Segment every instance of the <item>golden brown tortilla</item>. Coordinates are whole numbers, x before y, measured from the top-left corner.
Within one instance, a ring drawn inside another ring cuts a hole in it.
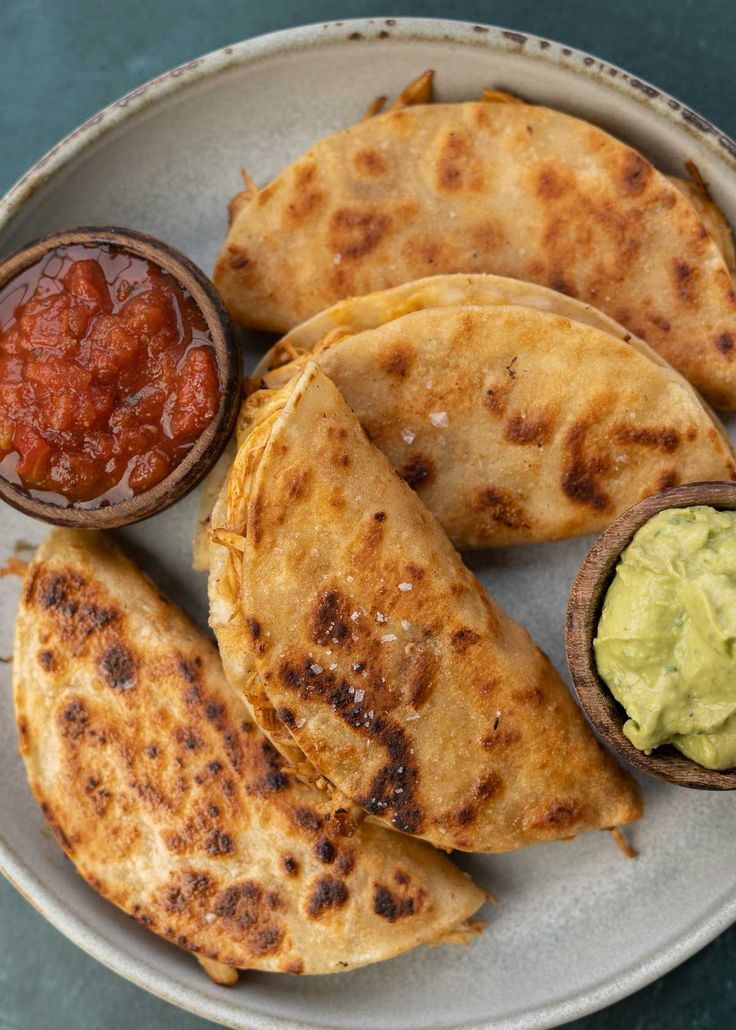
[[[352,801],[390,825],[440,846],[475,851],[503,851],[637,819],[642,810],[637,785],[600,747],[551,664],[522,629],[487,598],[430,514],[369,440],[332,382],[311,361],[298,379],[271,395],[254,395],[251,422],[213,516],[211,619],[232,684],[247,694],[257,714],[269,709],[278,721],[277,746],[298,746],[316,771]]]
[[[17,626],[13,671],[20,747],[32,789],[61,847],[92,887],[150,929],[211,964],[294,973],[332,973],[383,960],[452,932],[483,903],[484,895],[442,855],[427,846],[374,825],[363,824],[349,840],[325,816],[324,795],[287,775],[277,753],[251,722],[241,702],[226,683],[214,645],[106,539],[94,533],[55,530],[40,549],[27,574]]]
[[[736,293],[722,254],[691,201],[639,153],[587,122],[547,108],[522,103],[423,104],[379,114],[320,141],[240,206],[216,265],[215,282],[236,322],[284,332],[344,297],[360,295],[436,273],[490,272],[546,285],[594,305],[651,344],[718,407],[736,407]]]
[[[489,276],[433,278],[340,303],[291,332],[261,363],[260,383],[271,388],[282,386],[312,357],[338,387],[371,438],[438,519],[454,544],[462,549],[553,540],[598,531],[642,497],[683,482],[734,479],[734,454],[722,428],[691,386],[646,345],[593,309],[534,285]],[[210,499],[196,540],[198,566],[206,565],[203,541],[212,504]],[[208,498],[224,479],[233,448],[212,478]],[[303,354],[282,366],[278,362],[303,350]],[[247,429],[239,425],[236,438],[242,442]],[[576,315],[587,318],[588,325],[570,319]]]

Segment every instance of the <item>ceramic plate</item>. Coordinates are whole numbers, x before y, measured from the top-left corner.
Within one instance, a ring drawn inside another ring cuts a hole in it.
[[[641,987],[696,951],[736,918],[736,807],[733,796],[674,788],[648,779],[643,784],[647,815],[629,834],[641,857],[630,862],[603,832],[499,857],[462,857],[460,863],[502,900],[487,911],[488,931],[472,946],[416,951],[391,962],[339,976],[303,978],[246,973],[233,991],[211,984],[190,956],[156,938],[92,893],[61,854],[32,799],[16,749],[7,664],[1,666],[0,710],[0,860],[7,876],[57,928],[103,963],[154,993],[205,1017],[239,1028],[391,1028],[534,1028],[555,1025],[606,1005]],[[664,171],[681,172],[684,160],[694,160],[732,223],[736,223],[736,146],[707,122],[650,86],[590,56],[520,33],[450,22],[387,19],[300,28],[234,45],[186,65],[142,87],[87,122],[35,166],[9,194],[0,207],[0,253],[60,227],[109,223],[141,229],[171,242],[210,272],[226,228],[226,200],[238,189],[241,165],[261,184],[319,137],[354,122],[377,93],[396,93],[422,70],[434,67],[440,99],[470,99],[491,85],[589,118],[640,148]],[[563,671],[563,619],[568,591],[591,540],[576,540],[472,555],[470,565],[501,604],[526,626]],[[205,625],[205,580],[188,565],[197,495],[150,521],[120,533],[160,584]],[[45,528],[3,507],[0,561],[22,540],[37,543]],[[10,654],[18,583],[1,579],[0,655]],[[247,356],[250,364],[260,352],[254,341]]]

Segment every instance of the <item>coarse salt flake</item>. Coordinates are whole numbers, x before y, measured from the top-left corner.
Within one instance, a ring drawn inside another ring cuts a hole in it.
[[[379,611],[376,615],[376,620],[380,623],[384,623],[388,621],[388,617],[383,613]]]
[[[401,432],[402,439],[408,444],[413,443],[417,435],[409,428],[404,428]]]
[[[401,626],[404,631],[408,631],[410,628],[411,624],[409,620],[403,619],[405,620],[401,620]]]
[[[305,717],[301,717],[303,718],[298,719],[295,724],[297,728],[300,728],[304,726],[306,722],[307,721]]]
[[[435,412],[430,412],[429,419],[433,426],[437,428],[445,428],[449,426],[449,418],[446,411],[437,411]]]
[[[215,913],[210,912],[205,914],[204,919],[209,925],[215,921],[216,917]]]
[[[323,667],[316,663],[310,665],[310,671],[316,675],[322,673]]]
[[[350,618],[355,622],[357,622],[359,618],[359,613],[357,610],[352,612]]]
[[[396,634],[389,633],[382,635],[381,640],[383,642],[390,642],[397,640]]]
[[[366,692],[362,689],[356,689],[355,692],[355,699],[356,703],[361,703],[364,698]]]
[[[412,590],[414,588],[410,582],[403,582],[399,584],[398,589],[403,592],[407,592]]]
[[[414,713],[412,714],[407,716],[405,721],[413,721],[419,719],[420,717],[419,713]]]

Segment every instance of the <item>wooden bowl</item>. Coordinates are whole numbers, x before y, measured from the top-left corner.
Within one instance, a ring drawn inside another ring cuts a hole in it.
[[[567,609],[565,640],[567,659],[574,689],[581,705],[595,729],[607,744],[633,766],[659,779],[690,788],[714,790],[736,790],[736,769],[721,771],[705,769],[684,756],[670,745],[660,746],[648,755],[636,748],[623,733],[623,725],[627,718],[626,713],[597,673],[593,643],[606,593],[613,578],[619,557],[638,529],[657,513],[670,508],[706,505],[723,510],[736,510],[736,482],[701,482],[676,487],[648,497],[624,512],[600,537],[587,556],[574,582]]]
[[[0,477],[0,498],[27,515],[46,522],[77,528],[107,529],[140,521],[168,508],[197,485],[217,461],[234,427],[241,395],[242,367],[240,352],[224,305],[213,285],[201,270],[185,256],[167,244],[134,230],[111,227],[81,227],[55,233],[33,242],[0,262],[0,289],[50,251],[77,245],[110,245],[145,259],[169,273],[191,296],[202,314],[212,339],[220,385],[220,401],[214,417],[183,459],[163,480],[151,488],[124,500],[96,508],[67,507],[33,497],[22,488]]]

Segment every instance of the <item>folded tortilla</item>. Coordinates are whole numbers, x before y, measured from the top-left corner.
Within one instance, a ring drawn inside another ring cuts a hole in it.
[[[262,188],[242,197],[216,266],[215,282],[236,322],[284,332],[344,297],[368,293],[435,273],[490,272],[546,285],[592,304],[650,343],[717,406],[736,407],[736,294],[726,262],[702,216],[682,188],[657,171],[642,155],[597,127],[559,111],[523,103],[475,102],[411,106],[377,115],[322,140]]]
[[[426,845],[366,822],[348,839],[325,816],[324,795],[287,774],[277,753],[252,723],[241,701],[227,684],[214,645],[127,559],[100,534],[56,529],[40,549],[27,575],[17,626],[13,671],[20,746],[31,787],[61,847],[92,887],[150,929],[197,956],[205,964],[296,973],[335,973],[395,956],[418,944],[465,933],[462,923],[483,903],[485,895],[445,857]]]
[[[373,441],[414,489],[460,549],[554,540],[600,530],[640,498],[683,482],[733,479],[736,475],[732,448],[720,424],[688,382],[649,347],[603,315],[571,299],[536,286],[491,276],[437,277],[340,303],[287,335],[261,362],[256,379],[271,389],[285,384],[312,356],[340,390]],[[212,496],[206,500],[195,550],[201,567]],[[211,481],[220,484],[226,473],[225,461]],[[248,428],[238,425],[237,437],[241,442]]]
[[[634,820],[642,813],[637,785],[599,745],[551,664],[522,628],[487,598],[432,516],[374,447],[332,382],[311,361],[301,375],[281,390],[254,396],[250,426],[213,515],[210,591],[211,619],[231,682],[243,691],[279,747],[299,748],[318,775],[379,820],[443,847],[495,853]]]

